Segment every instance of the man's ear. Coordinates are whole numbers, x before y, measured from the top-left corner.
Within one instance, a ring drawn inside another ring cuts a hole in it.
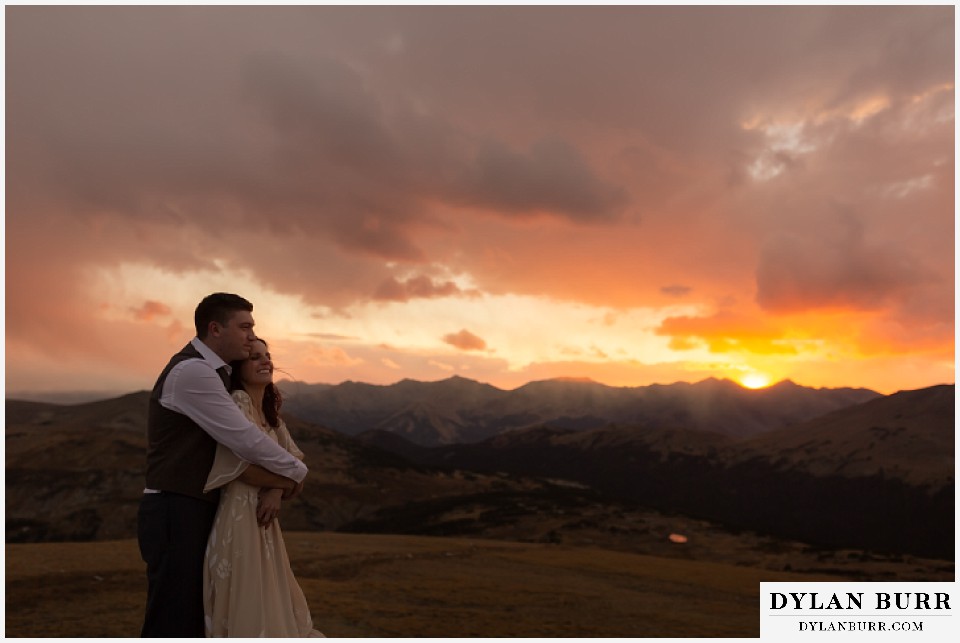
[[[208,336],[219,337],[221,333],[222,328],[219,323],[215,321],[211,321],[208,325]]]

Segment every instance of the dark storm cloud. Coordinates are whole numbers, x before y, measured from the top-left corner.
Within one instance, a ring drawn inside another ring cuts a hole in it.
[[[24,191],[43,190],[78,214],[103,213],[174,226],[187,223],[218,235],[231,226],[243,225],[281,234],[303,233],[329,238],[346,251],[417,262],[425,258],[416,238],[419,229],[434,225],[429,204],[446,202],[504,216],[534,212],[585,222],[609,220],[623,200],[623,190],[598,177],[574,144],[559,137],[521,152],[498,140],[467,134],[442,116],[424,117],[402,103],[386,104],[359,70],[341,55],[288,47],[284,41],[266,39],[251,20],[215,21],[216,12],[200,10],[19,11],[10,43],[8,84],[12,147],[25,151],[11,158],[9,174]],[[108,31],[100,19],[107,16],[116,21]],[[156,34],[166,31],[177,36],[166,42]]]
[[[893,303],[922,278],[928,278],[908,253],[894,247],[872,246],[865,241],[863,226],[856,217],[843,215],[834,222],[804,234],[779,235],[769,240],[762,249],[757,272],[757,302],[763,309],[774,312],[793,312],[823,308],[850,308],[868,310],[877,309]]]
[[[463,290],[453,281],[434,281],[431,277],[424,275],[419,275],[402,281],[391,276],[380,284],[373,296],[374,300],[404,302],[413,299],[425,299],[461,296],[478,296],[479,292],[475,290]]]
[[[527,154],[517,152],[495,142],[483,146],[477,156],[468,181],[470,194],[476,204],[511,213],[557,213],[569,219],[585,223],[615,220],[627,200],[626,190],[599,179],[576,148],[561,140],[543,140],[535,143]]]
[[[671,297],[683,297],[690,294],[693,290],[690,286],[676,285],[672,285],[668,286],[660,287],[660,292]]]

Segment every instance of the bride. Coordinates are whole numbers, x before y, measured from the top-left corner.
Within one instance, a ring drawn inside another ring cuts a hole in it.
[[[291,570],[280,528],[276,518],[281,506],[281,489],[262,489],[249,483],[255,479],[246,472],[249,464],[219,444],[204,491],[222,487],[219,506],[206,549],[203,583],[206,637],[320,637],[324,635],[315,630],[305,597]],[[250,359],[232,363],[231,387],[233,399],[248,418],[295,456],[302,459],[303,454],[292,439],[284,422],[279,416],[281,396],[273,381],[273,364],[265,341],[254,340]]]

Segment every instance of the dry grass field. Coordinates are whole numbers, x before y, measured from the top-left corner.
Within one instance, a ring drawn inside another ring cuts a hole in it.
[[[285,535],[293,566],[311,606],[316,626],[329,637],[752,637],[759,636],[759,581],[764,580],[825,580],[829,577],[786,573],[729,565],[560,545],[449,538],[292,532]],[[6,635],[12,637],[122,637],[138,635],[145,594],[145,579],[135,540],[74,543],[6,544]]]

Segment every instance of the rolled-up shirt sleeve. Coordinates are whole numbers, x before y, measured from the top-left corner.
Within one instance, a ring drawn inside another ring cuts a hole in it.
[[[254,425],[240,410],[224,387],[217,372],[202,359],[191,359],[180,363],[170,372],[164,385],[160,401],[162,406],[188,416],[219,443],[230,449],[240,458],[282,476],[301,482],[306,476],[308,471],[305,465]]]

